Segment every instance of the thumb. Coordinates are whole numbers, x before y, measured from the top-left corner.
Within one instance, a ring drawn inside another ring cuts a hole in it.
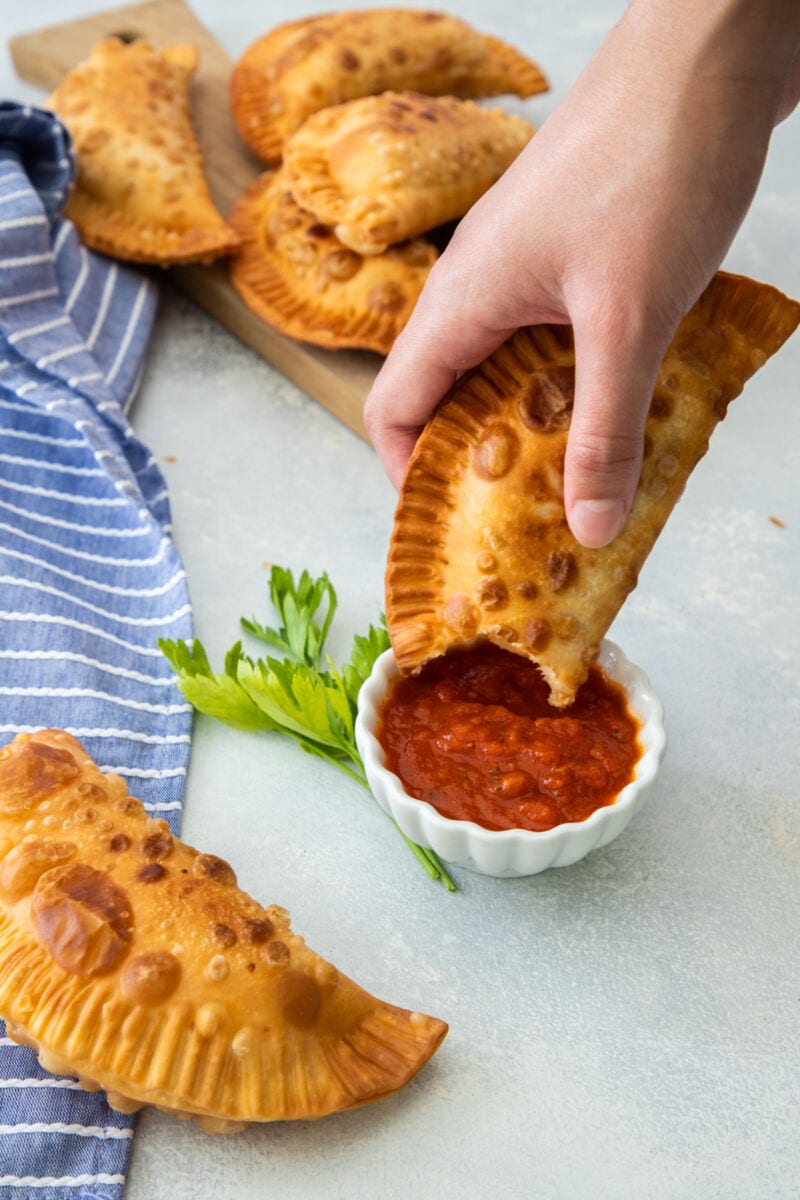
[[[604,322],[590,316],[574,324],[576,367],[575,399],[565,458],[564,499],[568,523],[576,539],[587,547],[598,548],[610,543],[623,528],[635,494],[641,469],[645,424],[658,372],[669,341],[669,334],[645,328],[620,328],[622,321]]]

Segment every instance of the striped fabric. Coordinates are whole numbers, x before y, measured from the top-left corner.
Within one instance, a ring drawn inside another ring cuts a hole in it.
[[[159,636],[191,638],[191,614],[184,572],[170,537],[169,508],[164,480],[152,455],[133,433],[125,414],[137,386],[157,301],[155,286],[144,276],[87,251],[59,212],[75,167],[67,133],[50,112],[0,103],[0,745],[21,731],[60,726],[77,736],[101,767],[121,774],[150,812],[165,816],[177,833],[192,718],[155,643]],[[131,1146],[132,1120],[110,1111],[102,1093],[84,1093],[73,1080],[54,1078],[39,1068],[34,1053],[0,1037],[0,1199],[120,1198]]]

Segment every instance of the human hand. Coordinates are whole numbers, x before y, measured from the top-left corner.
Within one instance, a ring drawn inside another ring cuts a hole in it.
[[[572,90],[502,178],[463,218],[448,248],[434,268],[410,320],[379,373],[363,412],[367,429],[393,484],[399,488],[417,434],[459,374],[482,361],[520,326],[546,322],[573,324],[576,350],[576,390],[565,463],[564,498],[567,519],[576,538],[587,546],[604,546],[620,531],[632,502],[641,468],[644,425],[658,369],[678,323],[716,271],[748,208],[760,177],[772,127],[796,102],[800,7],[785,0],[756,0],[743,16],[726,0],[702,6],[703,22],[686,0],[640,0],[612,30]],[[787,8],[787,21],[769,38],[757,21],[774,8]]]

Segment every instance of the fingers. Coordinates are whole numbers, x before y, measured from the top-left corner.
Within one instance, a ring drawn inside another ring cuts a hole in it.
[[[608,544],[621,531],[631,507],[641,471],[645,423],[658,371],[673,330],[655,327],[653,322],[643,322],[633,329],[618,318],[605,321],[594,316],[575,322],[576,391],[565,462],[565,506],[568,523],[577,540],[587,547],[597,548]]]
[[[368,434],[393,485],[399,490],[411,452],[422,428],[438,403],[463,371],[478,364],[503,342],[511,332],[510,328],[493,329],[482,320],[482,306],[472,299],[468,280],[460,276],[459,269],[445,267],[438,275],[432,273],[408,324],[388,355],[365,402],[363,415]]]
[[[418,436],[433,409],[455,380],[456,372],[452,365],[447,342],[440,339],[424,341],[411,324],[396,342],[375,380],[364,405],[363,416],[369,437],[393,486],[399,490],[404,476],[406,465]]]

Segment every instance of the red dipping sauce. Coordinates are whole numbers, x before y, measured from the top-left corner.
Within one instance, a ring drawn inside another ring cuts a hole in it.
[[[490,830],[521,828],[540,832],[562,823],[583,821],[597,809],[613,803],[623,787],[632,780],[641,749],[638,739],[639,722],[628,710],[625,691],[594,665],[571,706],[557,709],[548,703],[548,688],[535,663],[486,642],[450,652],[426,665],[418,675],[396,678],[379,709],[377,736],[384,749],[386,767],[399,777],[408,793],[431,804],[447,818],[470,820]]]

